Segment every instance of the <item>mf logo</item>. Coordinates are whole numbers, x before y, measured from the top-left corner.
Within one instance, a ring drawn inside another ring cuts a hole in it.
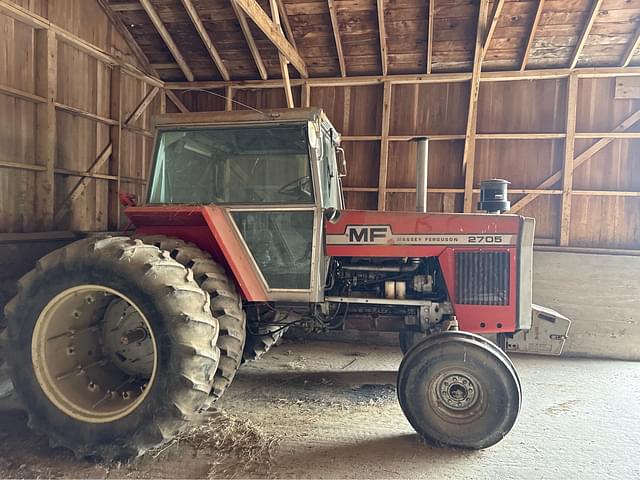
[[[390,228],[387,226],[348,226],[345,233],[347,235],[349,243],[384,243],[387,238],[390,234]]]

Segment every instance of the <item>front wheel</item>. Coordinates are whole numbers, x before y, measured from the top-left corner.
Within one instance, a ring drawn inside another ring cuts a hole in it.
[[[412,348],[404,358],[399,369],[397,389],[401,408],[414,429],[429,443],[439,446],[450,446],[472,449],[482,449],[493,445],[502,439],[514,426],[521,404],[521,391],[517,375],[511,364],[497,350],[472,333],[446,332],[431,336]]]
[[[189,270],[156,247],[124,237],[81,240],[41,258],[35,269],[20,279],[18,295],[6,306],[8,337],[7,359],[13,384],[29,415],[29,426],[47,435],[52,445],[68,447],[81,457],[94,455],[106,459],[135,456],[170,439],[207,403],[218,364],[218,320],[211,314],[208,295],[195,282]]]

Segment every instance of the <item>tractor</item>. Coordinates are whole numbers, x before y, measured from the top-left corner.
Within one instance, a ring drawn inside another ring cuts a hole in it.
[[[426,213],[428,139],[417,138],[417,212],[346,210],[341,184],[347,166],[339,134],[320,108],[159,115],[154,121],[156,142],[146,200],[138,206],[131,195],[123,195],[129,226],[124,234],[89,236],[45,256],[19,282],[17,295],[5,307],[4,351],[13,385],[29,416],[29,425],[48,436],[52,445],[67,447],[81,457],[119,458],[136,456],[169,440],[211,406],[229,386],[242,363],[260,357],[290,328],[308,332],[326,332],[350,328],[398,333],[404,356],[398,371],[397,394],[406,419],[425,440],[436,445],[480,450],[498,443],[513,427],[521,406],[521,385],[516,371],[505,351],[560,353],[570,322],[555,311],[531,305],[534,219],[508,214],[506,181],[494,180],[483,184],[478,214]]]

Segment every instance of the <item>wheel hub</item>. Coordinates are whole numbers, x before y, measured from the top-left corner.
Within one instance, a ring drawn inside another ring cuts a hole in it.
[[[150,324],[140,309],[129,298],[113,289],[98,285],[81,285],[62,291],[45,306],[36,322],[32,338],[32,359],[35,375],[43,391],[50,401],[66,414],[78,420],[91,423],[106,423],[121,419],[137,408],[146,397],[154,380],[157,363],[157,347]]]
[[[440,380],[438,387],[438,398],[448,407],[455,410],[463,410],[467,409],[475,403],[477,396],[477,388],[469,377],[463,374],[450,374]]]
[[[481,385],[477,378],[469,372],[461,368],[449,368],[436,375],[427,387],[428,395],[428,400],[433,410],[444,420],[454,423],[468,423],[479,417],[487,407]]]

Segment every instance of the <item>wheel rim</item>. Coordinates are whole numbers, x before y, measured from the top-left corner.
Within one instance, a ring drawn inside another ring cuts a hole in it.
[[[32,338],[32,361],[37,380],[48,399],[66,414],[78,420],[91,423],[107,423],[121,419],[136,409],[148,396],[156,376],[157,364],[157,345],[150,323],[137,305],[130,299],[116,290],[101,285],[82,285],[65,290],[52,299],[42,311],[36,322]]]
[[[485,407],[484,394],[481,384],[473,374],[463,369],[447,369],[435,376],[428,386],[428,400],[433,410],[444,420],[455,423],[467,423],[473,421],[483,414]]]

